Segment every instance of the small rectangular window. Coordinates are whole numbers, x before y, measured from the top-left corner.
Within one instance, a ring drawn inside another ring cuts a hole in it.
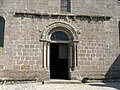
[[[70,3],[71,5],[70,0],[61,0],[61,11],[65,11],[70,12]]]

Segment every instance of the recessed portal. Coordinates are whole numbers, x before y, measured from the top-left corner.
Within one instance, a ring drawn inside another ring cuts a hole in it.
[[[68,44],[55,43],[51,43],[50,46],[50,78],[53,79],[68,79]]]

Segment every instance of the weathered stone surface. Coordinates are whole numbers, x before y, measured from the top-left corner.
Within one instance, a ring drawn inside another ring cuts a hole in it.
[[[1,73],[0,77],[10,77],[17,78],[18,73],[20,78],[21,77],[29,78],[31,74],[35,74],[33,76],[37,77],[42,80],[44,78],[40,78],[43,77],[49,79],[50,77],[49,73],[50,75],[49,69],[45,68],[43,68],[43,50],[43,42],[40,41],[41,36],[48,26],[56,22],[64,22],[68,24],[72,27],[73,27],[75,32],[80,32],[80,34],[78,34],[77,33],[79,42],[77,44],[77,64],[78,64],[75,70],[71,71],[71,78],[81,79],[85,77],[94,77],[98,78],[103,77],[107,77],[120,78],[120,57],[119,36],[118,21],[120,21],[120,13],[118,12],[120,8],[120,2],[116,0],[110,0],[108,3],[108,0],[72,0],[71,3],[71,11],[68,15],[86,15],[91,17],[90,22],[89,19],[84,17],[82,18],[77,17],[76,19],[67,18],[60,18],[55,16],[53,17],[46,17],[48,16],[42,17],[37,17],[31,16],[27,17],[23,15],[19,17],[15,16],[15,12],[28,13],[33,13],[38,14],[42,13],[46,14],[62,14],[64,13],[60,13],[60,0],[25,0],[0,0],[0,16],[4,17],[5,19],[5,29],[4,42],[4,46],[2,49],[0,46],[0,70],[5,70],[5,73]],[[96,18],[92,18],[94,15],[97,16],[111,16],[110,20],[99,20]],[[22,73],[25,71],[31,71],[31,73]],[[36,75],[36,72],[40,72],[38,73]]]

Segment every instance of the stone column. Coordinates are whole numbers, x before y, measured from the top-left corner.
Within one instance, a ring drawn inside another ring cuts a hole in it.
[[[69,52],[69,63],[71,68],[72,68],[73,63],[72,59],[73,57],[72,53],[73,49],[72,45],[70,45]]]
[[[47,43],[47,68],[49,71],[50,65],[50,43]]]
[[[77,43],[74,43],[74,68],[76,68],[77,64]]]
[[[48,43],[44,42],[44,48],[43,53],[44,51],[43,55],[44,53],[43,65],[44,68],[46,68],[46,59],[47,57],[46,56],[47,44]]]

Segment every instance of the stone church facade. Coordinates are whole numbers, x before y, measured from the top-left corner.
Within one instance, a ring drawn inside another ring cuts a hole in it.
[[[37,80],[41,81],[53,79],[60,79],[81,80],[85,78],[96,79],[119,79],[120,77],[120,34],[120,1],[116,0],[56,0],[0,0],[0,79],[17,80]]]

